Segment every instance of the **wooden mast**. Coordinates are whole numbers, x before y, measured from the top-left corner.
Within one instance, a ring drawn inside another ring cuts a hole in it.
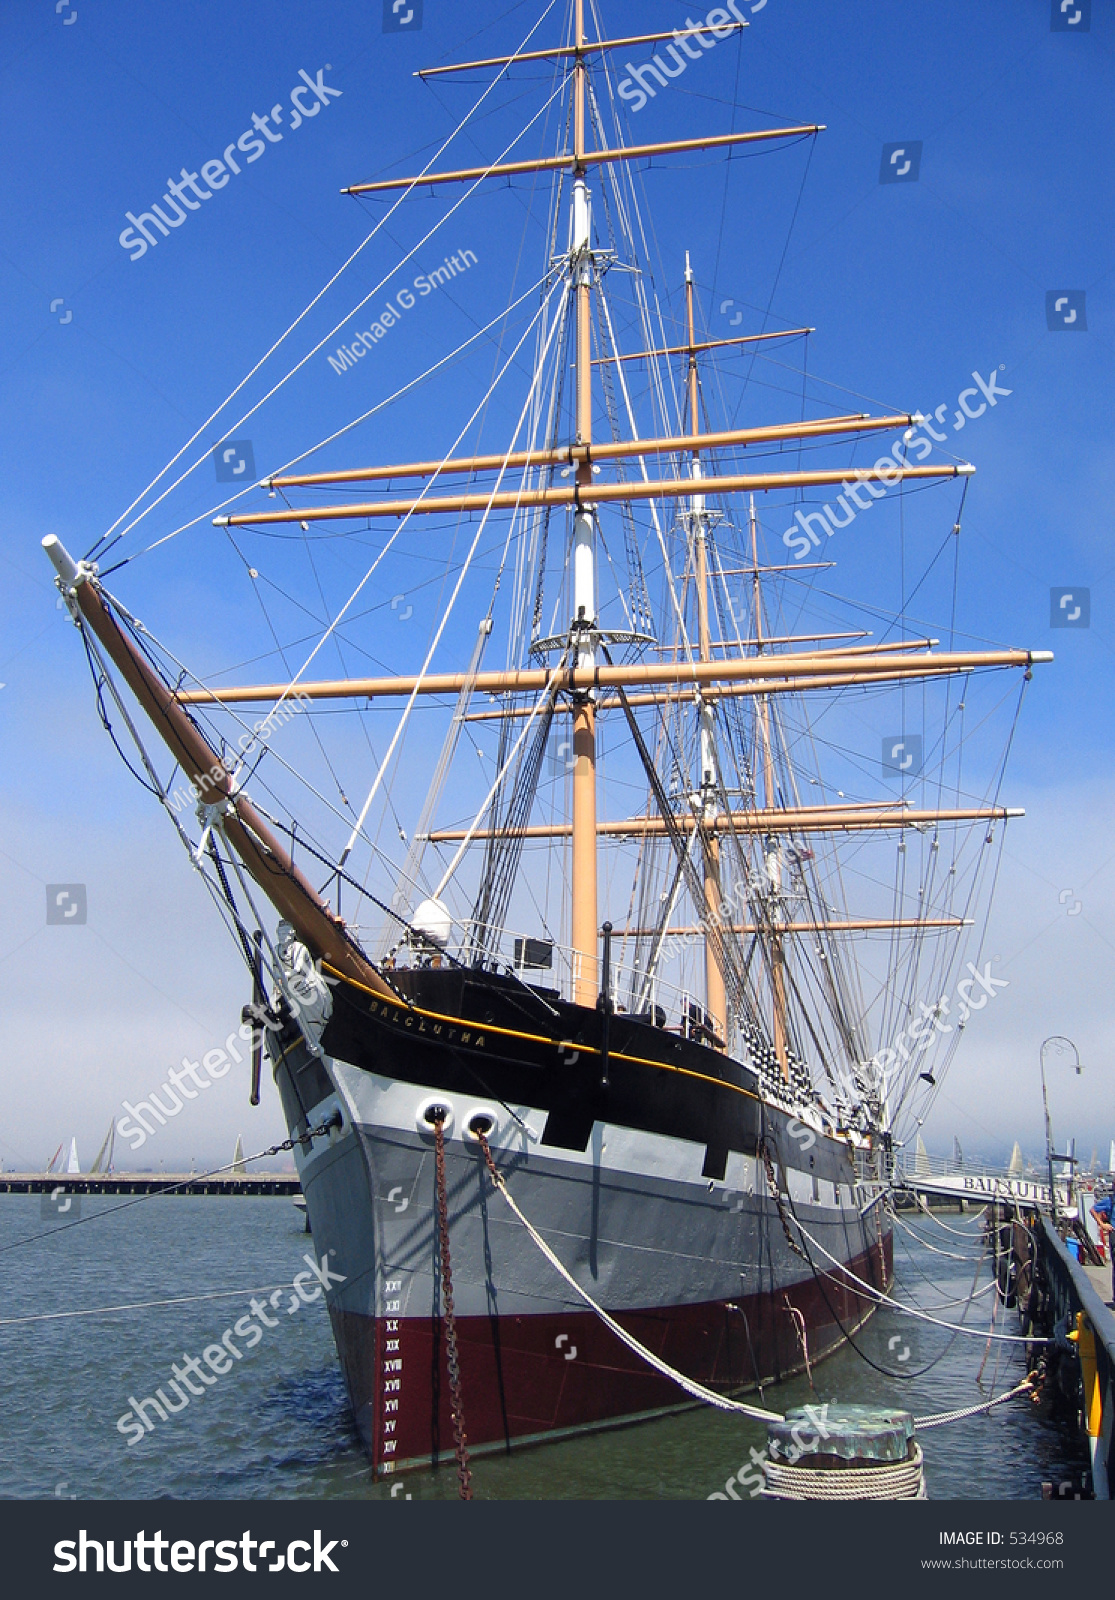
[[[718,810],[718,783],[713,702],[705,695],[698,702],[699,734],[699,789],[702,821],[713,823],[714,831],[704,841],[704,913],[711,927],[721,926],[720,846],[714,823]],[[690,498],[689,531],[693,550],[698,616],[698,652],[701,663],[712,660],[709,612],[707,535],[708,519],[704,495],[696,492]],[[705,946],[706,1004],[715,1037],[727,1044],[727,1010],[725,978],[714,943],[706,931]],[[688,418],[690,434],[695,441],[701,433],[694,310],[694,279],[687,251],[685,281],[688,346]],[[695,443],[691,454],[691,475],[696,485],[702,479],[702,467],[699,451]]]
[[[772,912],[769,922],[772,999],[772,1036],[774,1048],[784,1080],[790,1079],[787,1045],[785,982],[784,969],[785,956],[782,935],[774,911],[774,901],[781,889],[781,849],[777,835],[766,835],[764,853]],[[764,803],[768,814],[777,809],[772,743],[771,739],[769,694],[758,696],[758,727],[764,777]],[[757,524],[753,495],[749,507],[749,525],[751,540],[753,591],[753,623],[757,654],[762,655],[764,648],[762,630],[762,597],[757,545]]]
[[[578,51],[578,45],[557,47],[521,52],[514,56],[504,56],[461,63],[454,63],[415,71],[413,75],[422,79],[454,72],[470,71],[493,66],[502,66],[548,59],[556,59],[629,47],[639,44],[677,39],[683,30],[666,33],[656,33],[583,43]],[[712,27],[708,23],[692,25],[684,31],[684,36],[712,31],[718,38],[751,25],[744,21],[733,22],[729,19]]]
[[[597,999],[597,829],[595,716],[594,691],[575,693],[573,719],[571,944],[574,955],[574,1000],[581,1005],[593,1006]],[[585,175],[585,126],[586,74],[583,0],[575,0],[575,17],[573,218],[570,267],[571,289],[576,298],[576,444],[586,450],[586,457],[576,468],[576,485],[582,491],[592,486],[592,466],[587,454],[592,438],[591,325],[594,262],[591,247],[591,210]],[[576,668],[596,670],[595,633],[596,622],[594,510],[577,497],[573,537],[573,636]]]
[[[693,342],[678,346],[667,346],[656,349],[619,353],[595,358],[594,365],[611,364],[670,355],[683,354],[764,342],[774,339],[805,336],[814,333],[817,329],[810,327],[780,329],[763,333]]]

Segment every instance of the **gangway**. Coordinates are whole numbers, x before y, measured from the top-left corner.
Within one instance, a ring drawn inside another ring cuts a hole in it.
[[[1049,1210],[1051,1202],[1049,1182],[1039,1176],[950,1157],[931,1156],[919,1150],[916,1154],[899,1153],[894,1160],[894,1189],[920,1194],[976,1202],[1007,1201]],[[1068,1181],[1057,1181],[1057,1205],[1062,1208],[1069,1204]]]

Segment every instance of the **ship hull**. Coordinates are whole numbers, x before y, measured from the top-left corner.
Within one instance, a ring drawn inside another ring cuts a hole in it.
[[[578,1085],[570,1068],[561,1081],[592,1114],[583,1143],[569,1134],[570,1107],[493,1094],[493,1082],[517,1065],[510,1053],[462,1073],[451,1049],[419,1051],[366,1011],[335,1030],[339,1041],[361,1038],[358,1063],[330,1055],[315,1061],[297,1040],[281,1051],[276,1075],[294,1133],[340,1112],[343,1127],[296,1150],[316,1252],[334,1275],[328,1306],[357,1427],[378,1473],[436,1463],[453,1449],[438,1237],[432,1107],[444,1113],[447,1205],[464,1415],[470,1450],[502,1449],[629,1421],[691,1404],[684,1391],[626,1347],[547,1261],[496,1189],[470,1125],[480,1119],[509,1192],[583,1290],[670,1367],[724,1393],[784,1378],[832,1352],[870,1314],[873,1303],[833,1263],[838,1261],[878,1290],[891,1280],[891,1239],[872,1208],[865,1217],[847,1146],[753,1097],[710,1177],[710,1144],[722,1143],[722,1128],[709,1124],[710,1139],[683,1137],[597,1114],[598,1062]],[[546,1144],[547,1129],[556,1119],[563,1144]]]

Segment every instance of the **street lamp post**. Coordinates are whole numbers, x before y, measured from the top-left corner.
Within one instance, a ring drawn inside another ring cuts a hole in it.
[[[1050,1036],[1043,1041],[1039,1051],[1044,1113],[1047,1169],[1049,1175],[1051,1211],[1054,1224],[1057,1219],[1057,1210],[1054,1174],[1054,1162],[1070,1162],[1069,1180],[1071,1202],[1072,1182],[1071,1157],[1054,1155],[1052,1131],[1044,1069],[1044,1058],[1047,1047],[1056,1046],[1059,1053],[1064,1053],[1066,1048],[1072,1052],[1075,1071],[1078,1076],[1084,1071],[1077,1048],[1072,1041],[1063,1036]]]

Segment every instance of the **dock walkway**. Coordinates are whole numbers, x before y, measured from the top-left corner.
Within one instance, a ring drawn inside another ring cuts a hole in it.
[[[1037,1232],[1038,1251],[1051,1287],[1055,1317],[1069,1323],[1076,1341],[1084,1390],[1084,1422],[1092,1459],[1095,1498],[1110,1499],[1115,1478],[1115,1313],[1107,1303],[1111,1288],[1111,1267],[1087,1267],[1074,1259],[1047,1217],[1041,1216]]]
[[[169,1191],[184,1195],[291,1196],[300,1194],[300,1181],[296,1173],[266,1173],[229,1172],[213,1175],[186,1173],[112,1173],[0,1173],[0,1193],[96,1196],[101,1195],[141,1195]]]
[[[1084,1264],[1083,1269],[1094,1289],[1106,1306],[1110,1309],[1112,1294],[1112,1275],[1110,1265],[1096,1266]]]

